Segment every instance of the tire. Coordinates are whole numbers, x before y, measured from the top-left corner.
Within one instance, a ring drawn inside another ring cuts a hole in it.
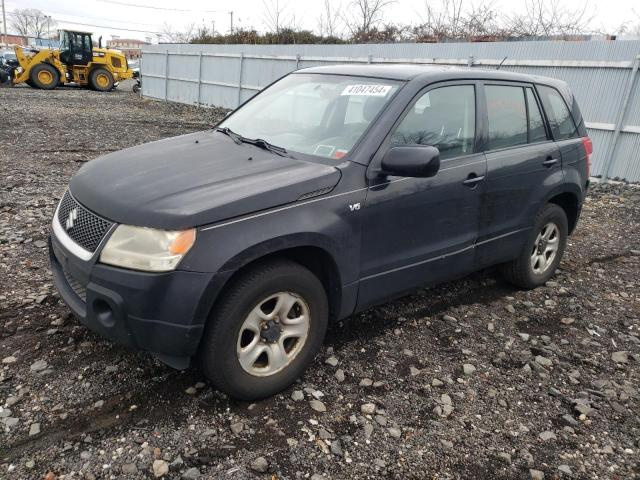
[[[323,342],[328,322],[328,301],[322,283],[312,272],[297,263],[281,260],[263,264],[249,271],[233,282],[213,309],[204,332],[199,353],[200,365],[204,374],[220,390],[237,399],[250,401],[272,396],[289,386],[304,372]],[[274,312],[278,315],[269,320],[263,318]],[[293,331],[297,331],[298,337],[289,336]],[[278,304],[288,306],[277,311]],[[278,368],[277,356],[283,360]],[[274,352],[285,352],[284,358]],[[280,327],[284,333],[278,340]],[[253,327],[262,332],[258,336]],[[248,360],[253,352],[255,360]],[[306,323],[306,333],[301,333]],[[255,314],[259,308],[262,314]],[[257,357],[257,351],[264,351]]]
[[[32,68],[28,78],[31,84],[37,88],[48,90],[55,89],[58,85],[60,77],[58,71],[52,65],[45,63],[39,63]]]
[[[107,69],[103,68],[97,68],[92,70],[90,74],[90,85],[92,89],[99,91],[106,92],[111,90],[114,86],[114,79],[111,73]]]
[[[537,215],[532,229],[520,255],[514,260],[502,266],[502,272],[507,281],[519,287],[526,289],[531,289],[544,284],[554,275],[556,269],[560,262],[565,249],[568,235],[568,223],[566,214],[562,208],[554,204],[546,204]],[[550,249],[555,249],[553,255]],[[557,243],[552,240],[556,237]]]

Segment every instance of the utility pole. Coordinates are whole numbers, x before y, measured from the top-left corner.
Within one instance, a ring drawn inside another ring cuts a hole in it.
[[[47,19],[47,35],[49,46],[49,48],[51,48],[51,44],[50,25],[50,21],[51,17],[50,15],[46,17]]]
[[[230,16],[230,34],[233,34],[233,11],[231,11],[229,12]]]
[[[3,27],[3,42],[7,47],[8,45],[7,34],[6,19],[5,6],[5,2],[6,1],[2,0],[2,7]]]

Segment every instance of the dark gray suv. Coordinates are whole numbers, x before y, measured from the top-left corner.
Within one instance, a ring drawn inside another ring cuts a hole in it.
[[[327,324],[426,284],[446,281],[492,265],[500,265],[507,279],[521,288],[534,288],[552,277],[578,219],[588,183],[591,147],[578,106],[565,83],[553,79],[493,71],[400,65],[319,67],[297,71],[275,82],[228,116],[215,129],[154,142],[106,155],[86,164],[72,180],[55,213],[50,240],[51,266],[59,293],[82,323],[111,340],[150,352],[175,368],[185,368],[196,357],[206,375],[220,389],[243,400],[265,397],[286,388],[305,370],[322,342]]]

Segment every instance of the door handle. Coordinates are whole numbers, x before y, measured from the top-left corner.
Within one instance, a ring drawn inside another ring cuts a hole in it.
[[[544,166],[546,167],[550,167],[558,163],[559,161],[558,159],[550,157],[548,157],[543,163]]]
[[[477,176],[477,175],[473,173],[469,175],[467,179],[462,182],[465,185],[470,187],[474,187],[476,185],[480,182],[484,180],[485,176]]]

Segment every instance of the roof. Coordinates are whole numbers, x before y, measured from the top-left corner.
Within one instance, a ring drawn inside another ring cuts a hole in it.
[[[306,68],[297,71],[294,73],[315,73],[357,76],[364,76],[394,80],[407,81],[418,79],[428,82],[439,81],[451,79],[487,79],[542,83],[556,85],[564,83],[557,80],[546,77],[515,73],[502,70],[489,70],[475,67],[471,68],[436,65],[412,64],[345,64]]]

